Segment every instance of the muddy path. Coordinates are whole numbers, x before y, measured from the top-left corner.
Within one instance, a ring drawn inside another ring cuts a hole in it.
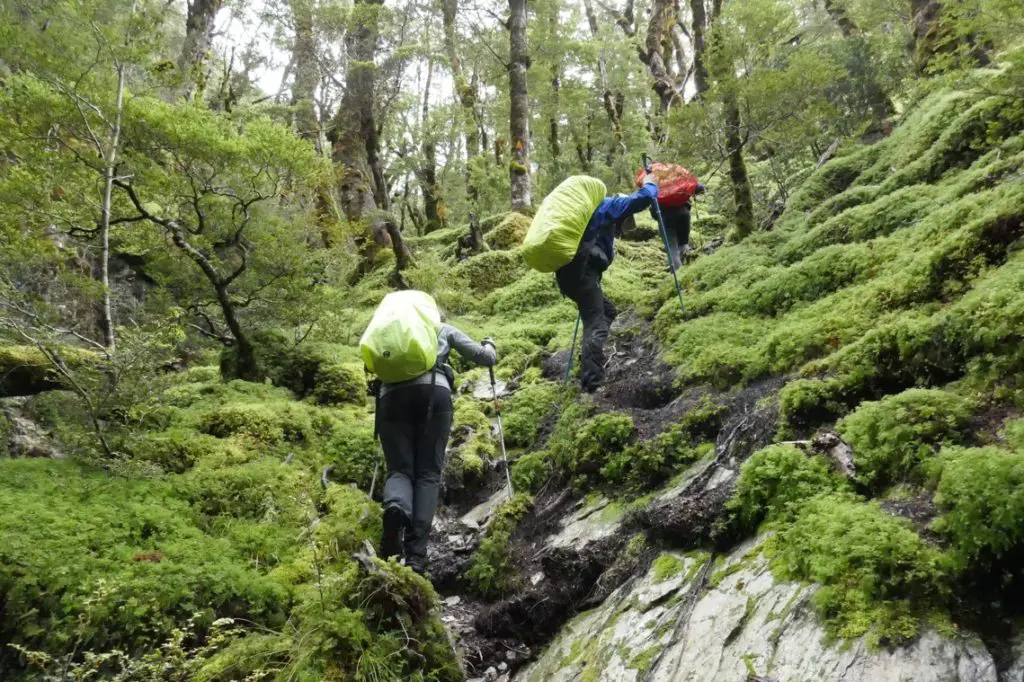
[[[442,603],[442,617],[462,658],[469,680],[503,680],[534,658],[572,616],[601,604],[614,590],[643,575],[661,548],[688,549],[726,545],[734,540],[723,534],[725,511],[739,465],[756,450],[770,443],[778,419],[776,394],[783,383],[781,379],[761,382],[729,394],[696,387],[682,391],[674,386],[674,371],[659,360],[657,347],[647,322],[628,312],[614,323],[608,349],[606,385],[593,396],[598,412],[622,411],[632,416],[638,440],[652,439],[696,407],[710,399],[724,406],[713,455],[695,466],[682,483],[665,490],[644,506],[633,510],[599,533],[574,537],[566,529],[571,525],[587,524],[589,514],[598,515],[602,506],[587,506],[582,494],[571,489],[568,481],[552,480],[536,495],[534,508],[519,525],[513,540],[513,555],[522,588],[494,603],[475,597],[463,577],[486,529],[489,514],[507,497],[502,463],[493,463],[482,486],[476,491],[460,491],[456,503],[440,509],[435,520],[429,557],[431,577]],[[543,361],[544,374],[555,381],[564,377],[568,351],[561,351]],[[630,541],[640,533],[646,540],[643,551],[627,551]]]

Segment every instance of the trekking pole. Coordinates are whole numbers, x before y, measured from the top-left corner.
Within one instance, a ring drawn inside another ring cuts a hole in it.
[[[503,432],[503,426],[500,406],[496,391],[496,381],[493,365],[489,370],[494,406],[497,417],[498,432],[501,449],[509,492],[510,500],[514,493],[510,473]]]
[[[569,380],[571,372],[575,350],[576,341],[580,325],[581,319],[579,312],[578,314],[570,347],[567,367],[564,379],[563,384],[567,384]]]
[[[375,465],[371,481],[371,485],[369,489],[368,496],[372,499],[375,486],[378,475],[381,462],[382,456],[380,449],[378,449],[378,455],[376,459]]]
[[[669,268],[671,272],[676,290],[680,301],[681,310],[685,315],[685,307],[681,290],[668,241],[667,232],[657,198],[655,198],[652,207],[659,226],[660,233],[665,247]],[[643,153],[642,159],[645,172],[649,174],[653,171],[650,160],[647,154]]]

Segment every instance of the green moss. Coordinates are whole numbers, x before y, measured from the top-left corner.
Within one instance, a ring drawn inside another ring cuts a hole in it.
[[[652,565],[652,574],[655,582],[663,582],[681,573],[685,567],[685,561],[672,553],[662,553],[657,557]]]
[[[520,492],[497,508],[488,527],[486,535],[473,555],[465,576],[475,593],[486,599],[496,599],[517,588],[519,584],[519,577],[516,571],[512,554],[511,539],[520,520],[532,509],[534,499],[530,495]]]
[[[914,637],[925,623],[930,611],[940,607],[948,593],[948,561],[936,550],[927,545],[905,521],[888,515],[876,505],[862,502],[849,495],[820,495],[804,505],[794,523],[782,529],[768,541],[766,551],[774,571],[783,579],[798,579],[818,583],[822,586],[812,599],[832,635],[846,638],[867,635],[870,643],[899,643]]]
[[[317,368],[312,392],[312,396],[321,404],[337,404],[350,403],[360,405],[365,403],[367,390],[364,375],[360,366],[355,364],[333,364],[321,363]]]
[[[485,294],[510,284],[521,277],[526,273],[526,267],[517,249],[509,251],[491,251],[474,256],[461,262],[451,270],[451,278],[463,282],[477,294]]]
[[[921,463],[936,452],[941,445],[961,443],[972,422],[972,407],[970,402],[953,394],[937,390],[911,389],[875,402],[864,402],[837,425],[838,431],[854,448],[857,479],[868,486],[882,487],[900,481],[914,472]]]
[[[522,387],[503,402],[503,426],[507,445],[511,447],[521,447],[528,448],[534,445],[539,434],[542,420],[549,416],[560,398],[561,389],[559,385],[553,382],[544,381]]]
[[[133,456],[141,460],[154,463],[166,471],[173,473],[183,473],[191,468],[199,461],[213,456],[227,446],[211,436],[197,433],[189,429],[178,428],[154,434],[147,434],[131,441],[129,447]]]
[[[938,462],[936,502],[943,511],[934,528],[951,539],[955,559],[961,570],[970,570],[988,576],[1001,574],[1019,579],[1021,570],[1018,558],[1024,547],[1024,468],[1024,453],[988,448],[974,449],[950,448],[943,451]]]
[[[571,471],[578,474],[597,474],[613,455],[622,452],[633,436],[633,423],[629,415],[621,413],[604,413],[584,422],[574,438],[572,453]]]
[[[512,212],[503,217],[487,234],[486,239],[487,244],[493,249],[507,250],[516,248],[520,246],[531,223],[531,218],[518,213]]]
[[[744,530],[753,530],[763,521],[790,521],[798,514],[802,505],[819,493],[847,490],[849,486],[846,480],[834,472],[830,462],[823,457],[809,456],[791,445],[774,445],[759,451],[743,464],[733,496],[727,503],[727,507]]]
[[[511,466],[511,476],[514,489],[533,493],[537,492],[547,481],[552,473],[550,457],[546,451],[541,451],[523,455],[516,459]]]

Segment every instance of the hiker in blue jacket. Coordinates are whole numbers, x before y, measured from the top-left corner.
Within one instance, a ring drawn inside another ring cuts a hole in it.
[[[594,392],[603,382],[605,362],[604,351],[611,323],[618,313],[614,304],[604,296],[601,286],[602,275],[614,259],[614,239],[624,220],[650,206],[657,198],[658,190],[654,175],[647,174],[642,187],[633,194],[608,197],[596,208],[586,228],[575,256],[568,264],[557,270],[556,277],[561,293],[576,302],[583,325],[581,372],[581,386],[587,392]]]

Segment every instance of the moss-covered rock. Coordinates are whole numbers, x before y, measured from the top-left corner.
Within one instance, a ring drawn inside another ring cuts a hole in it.
[[[956,395],[938,390],[912,389],[877,401],[864,402],[852,413],[839,422],[837,428],[846,441],[853,446],[858,480],[866,485],[879,487],[903,480],[943,445],[957,444],[963,441],[972,423],[972,407],[970,402]]]
[[[833,635],[850,638],[865,635],[874,643],[901,643],[916,637],[934,610],[941,607],[948,592],[949,563],[939,551],[927,545],[905,521],[886,514],[877,505],[860,501],[848,495],[822,495],[808,501],[793,524],[782,529],[770,540],[766,548],[773,568],[781,577],[815,582],[822,586],[814,594],[813,601]]]
[[[514,249],[520,246],[531,224],[531,218],[512,211],[504,217],[487,234],[485,239],[488,245],[493,249],[505,250]]]
[[[469,258],[452,268],[451,275],[454,279],[464,282],[477,294],[486,294],[510,284],[521,277],[526,273],[526,266],[518,250],[501,251],[493,250]]]
[[[33,346],[0,346],[0,397],[30,396],[46,391],[61,389],[64,385],[61,376],[54,368],[53,364],[43,351]],[[53,349],[63,361],[73,368],[90,362],[92,356],[85,351],[69,347]]]
[[[790,445],[774,445],[759,451],[743,464],[733,496],[726,505],[744,531],[752,531],[763,521],[793,521],[803,505],[820,493],[845,491],[849,490],[848,482],[832,470],[831,462],[822,457],[810,456]]]

